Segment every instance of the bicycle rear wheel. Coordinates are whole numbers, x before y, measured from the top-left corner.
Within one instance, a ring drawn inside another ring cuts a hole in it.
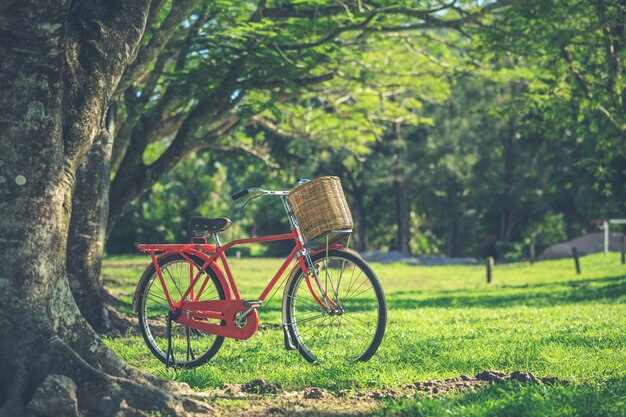
[[[308,285],[306,276],[301,272],[291,281],[287,290],[285,304],[287,329],[293,343],[302,356],[310,362],[352,362],[369,360],[377,350],[384,336],[387,314],[385,297],[379,280],[374,272],[365,261],[353,252],[342,250],[331,250],[315,254],[312,259],[324,290],[328,295],[340,308],[337,313],[328,313],[315,299]],[[320,299],[322,298],[317,283],[310,277],[311,287]]]
[[[167,319],[170,309],[156,270],[152,264],[143,275],[138,286],[137,295],[139,326],[144,339],[152,353],[163,363],[167,363],[168,340],[167,335]],[[212,358],[221,347],[224,337],[195,330],[172,321],[171,326],[171,352],[174,359],[170,358],[169,364],[175,366],[189,368],[200,366]],[[159,259],[161,273],[171,297],[175,301],[179,300],[191,283],[191,279],[197,275],[203,262],[199,259],[191,258],[195,263],[191,263],[177,253]],[[194,296],[189,298],[197,301],[220,300],[225,298],[224,291],[214,272],[209,267],[197,281],[193,292]],[[208,279],[207,285],[199,297],[196,296],[205,280]]]

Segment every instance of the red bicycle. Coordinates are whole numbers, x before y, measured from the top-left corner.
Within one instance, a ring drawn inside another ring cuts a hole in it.
[[[385,332],[387,314],[385,297],[379,279],[367,263],[355,252],[340,243],[332,243],[336,237],[351,233],[350,229],[330,230],[320,239],[308,242],[303,235],[289,198],[290,191],[275,191],[256,188],[248,188],[232,196],[234,201],[253,193],[253,198],[272,195],[281,199],[291,226],[290,233],[234,240],[222,246],[218,234],[229,228],[231,221],[226,217],[216,218],[194,217],[190,223],[193,234],[192,242],[185,244],[141,244],[138,249],[151,255],[152,262],[143,273],[133,297],[142,335],[152,353],[167,366],[196,367],[210,360],[222,346],[225,337],[242,340],[250,338],[258,329],[259,319],[257,310],[288,268],[293,265],[285,285],[282,303],[282,324],[286,350],[296,350],[309,362],[339,360],[351,362],[369,360],[378,348]],[[242,298],[229,267],[225,252],[238,245],[269,241],[294,240],[293,249],[259,297],[251,300]]]

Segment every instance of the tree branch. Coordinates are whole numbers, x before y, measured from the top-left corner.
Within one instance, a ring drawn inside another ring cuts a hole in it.
[[[330,80],[334,78],[335,73],[328,73],[317,76],[299,78],[288,81],[281,79],[282,80],[261,81],[257,79],[248,80],[238,83],[243,87],[247,88],[266,89],[285,87],[291,84],[297,87],[303,87],[322,83]]]
[[[319,39],[317,41],[299,44],[286,45],[282,45],[279,47],[283,50],[295,50],[297,51],[316,47],[333,40],[340,34],[345,32],[357,30],[365,28],[378,14],[378,12],[374,12],[369,15],[365,20],[357,24],[347,25],[348,26],[337,27],[326,36]]]
[[[365,11],[385,11],[394,9],[399,10],[404,10],[406,15],[416,16],[420,17],[424,15],[428,15],[452,8],[456,4],[456,0],[454,0],[449,3],[445,3],[440,6],[429,9],[425,9],[421,10],[402,7],[394,7],[384,6],[372,1],[359,1],[343,2],[337,5],[312,8],[297,8],[292,5],[286,5],[282,7],[268,8],[264,10],[263,16],[278,20],[293,18],[308,19],[316,19],[322,17],[330,17],[345,13],[361,13]]]
[[[570,71],[579,85],[583,91],[587,99],[593,100],[593,94],[589,85],[589,84],[582,74],[573,64],[573,60],[572,56],[570,52],[567,48],[567,46],[564,46],[561,51],[561,55],[567,63]]]
[[[568,64],[568,67],[574,78],[582,90],[588,100],[594,102],[594,96],[590,85],[579,70],[575,67],[572,56],[566,46],[562,50],[561,55]],[[601,104],[597,104],[596,108],[618,131],[623,138],[626,133],[626,123],[620,123],[615,117],[610,110]]]
[[[194,24],[190,27],[183,43],[178,49],[178,55],[175,67],[175,71],[180,71],[184,68],[186,61],[188,55],[190,50],[193,43],[193,37],[198,35],[206,21],[209,20],[209,10],[205,8],[199,15]]]
[[[305,134],[297,132],[288,131],[282,128],[271,121],[261,116],[257,115],[251,118],[252,124],[259,126],[264,129],[280,137],[287,139],[312,139],[312,136],[309,134]]]
[[[461,31],[462,25],[469,23],[497,9],[525,1],[526,0],[501,0],[482,7],[477,12],[470,12],[454,6],[455,1],[430,9],[412,9],[407,7],[385,6],[369,7],[369,15],[361,22],[336,28],[327,35],[313,42],[280,46],[284,50],[301,50],[315,47],[334,40],[339,35],[344,32],[361,30],[367,28],[364,32],[394,32],[411,31],[435,28],[453,28]],[[363,12],[363,2],[356,2],[339,5],[313,9],[296,9],[289,7],[269,9],[264,10],[265,16],[279,18],[303,18],[312,19],[337,15],[344,12]],[[367,27],[376,16],[399,15],[413,17],[424,21],[411,25],[400,25],[375,28]],[[447,9],[453,9],[462,17],[452,20],[447,20],[434,17],[435,14]],[[368,5],[375,5],[371,1]]]
[[[155,21],[158,15],[158,12],[162,6],[165,1],[166,0],[152,0],[151,2],[147,20],[146,25],[146,31],[147,31],[151,28]]]
[[[296,8],[292,5],[286,5],[282,7],[266,8],[263,12],[263,17],[279,20],[292,18],[309,19],[315,19],[321,17],[328,17],[337,15],[342,13],[354,11],[359,11],[359,4],[358,0],[353,2],[348,2],[336,5],[312,8]]]
[[[170,57],[165,54],[161,54],[157,59],[153,70],[149,74],[146,81],[145,85],[142,89],[140,99],[142,110],[148,102],[153,93],[164,70],[165,64]]]
[[[76,164],[84,156],[91,145],[99,126],[103,123],[106,112],[111,102],[117,101],[112,96],[132,57],[131,53],[140,43],[148,14],[149,0],[127,1],[115,6],[105,2],[94,4],[75,2],[67,17],[66,66],[65,75],[68,86],[64,99],[65,116],[64,123],[64,133],[65,151],[69,161]],[[118,52],[127,50],[126,54]]]
[[[280,168],[280,164],[274,162],[271,158],[271,154],[264,149],[263,151],[259,151],[259,149],[242,145],[225,146],[215,145],[209,145],[208,148],[213,149],[217,151],[224,152],[236,152],[238,151],[251,156],[259,160],[268,168],[272,169],[276,169]]]
[[[156,123],[147,133],[148,143],[154,143],[171,135],[177,132],[183,122],[183,118],[178,115],[172,115]]]
[[[173,3],[171,11],[149,41],[140,49],[136,58],[132,64],[128,67],[118,85],[116,94],[120,94],[136,81],[136,79],[143,75],[151,64],[160,54],[170,39],[180,26],[180,23],[188,16],[198,0],[180,0]]]

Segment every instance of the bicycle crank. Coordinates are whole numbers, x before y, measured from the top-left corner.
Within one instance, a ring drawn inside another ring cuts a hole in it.
[[[256,309],[261,303],[249,302],[242,300],[216,300],[212,301],[185,301],[180,308],[182,314],[174,320],[178,323],[203,332],[236,339],[243,340],[250,338],[257,331],[259,323],[258,313]]]

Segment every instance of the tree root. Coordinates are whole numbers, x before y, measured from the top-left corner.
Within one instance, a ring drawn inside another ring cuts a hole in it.
[[[166,415],[182,417],[193,415],[209,415],[213,410],[206,403],[184,396],[185,385],[161,380],[124,365],[115,376],[89,363],[59,337],[52,337],[45,346],[32,346],[28,349],[23,348],[17,356],[7,358],[11,363],[2,367],[3,377],[0,383],[0,417],[29,416],[47,417],[134,416],[147,416],[159,412]],[[110,359],[106,355],[102,360],[106,362]]]

